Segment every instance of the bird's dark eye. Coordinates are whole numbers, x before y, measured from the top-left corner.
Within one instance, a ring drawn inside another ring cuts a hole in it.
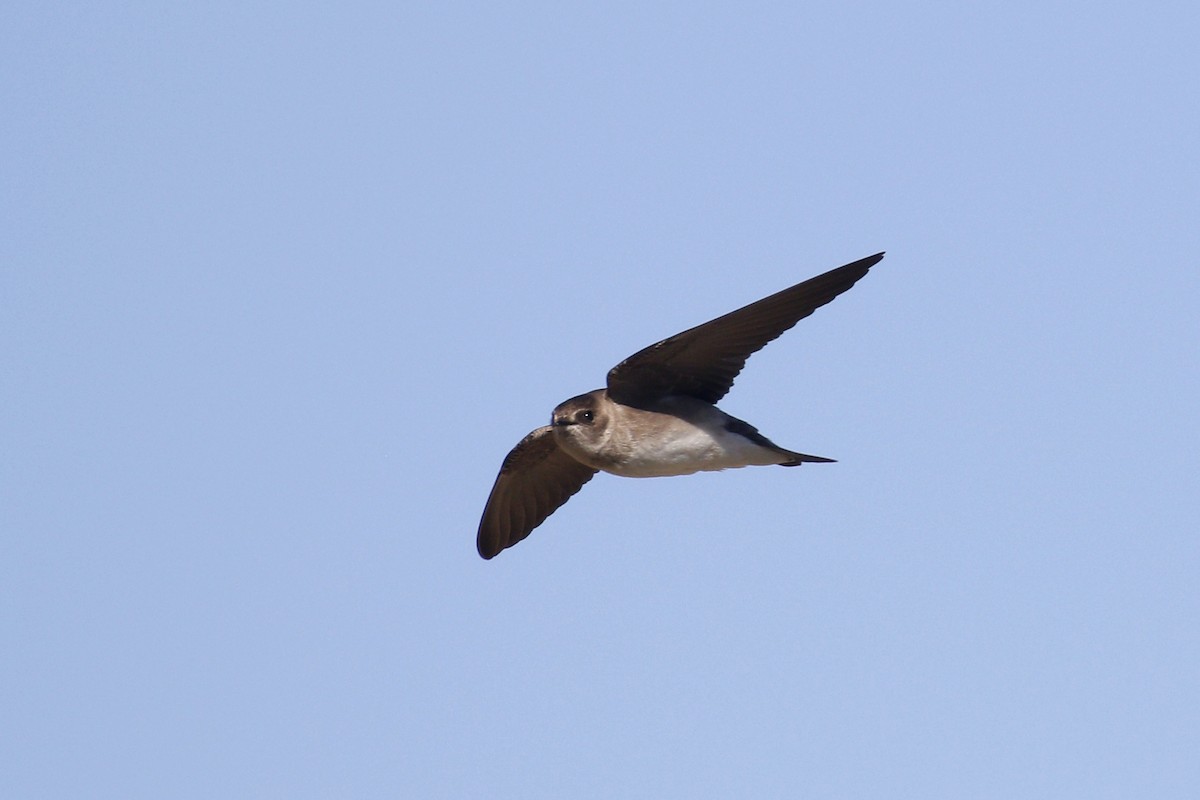
[[[593,412],[589,410],[579,412],[578,417],[579,420],[585,422],[592,422],[594,417]]]

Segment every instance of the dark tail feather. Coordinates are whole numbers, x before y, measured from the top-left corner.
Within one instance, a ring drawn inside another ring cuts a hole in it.
[[[790,451],[781,451],[791,457],[790,460],[780,463],[781,466],[790,467],[798,466],[803,463],[836,463],[836,460],[828,458],[798,453]]]
[[[780,463],[781,466],[798,466],[803,463],[835,463],[834,459],[804,454],[787,450],[777,445],[759,432],[755,427],[739,419],[726,415],[725,427],[732,432],[742,435],[758,444],[776,451],[789,459]]]

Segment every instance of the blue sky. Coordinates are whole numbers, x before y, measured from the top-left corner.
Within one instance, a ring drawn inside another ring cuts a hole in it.
[[[663,4],[14,4],[0,10],[0,213],[0,750],[0,795],[16,798],[407,797],[1192,797],[1200,778],[1200,565],[1198,248],[1200,111],[1195,9],[1181,3]],[[864,281],[753,358],[722,406],[786,447],[833,457],[840,463],[636,481],[601,475],[517,548],[485,563],[473,551],[476,524],[502,456],[564,398],[600,386],[607,369],[643,345],[879,249],[889,255]]]

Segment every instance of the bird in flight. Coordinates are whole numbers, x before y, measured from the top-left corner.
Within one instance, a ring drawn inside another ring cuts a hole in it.
[[[753,426],[718,409],[714,404],[728,392],[749,356],[851,287],[885,256],[882,252],[828,272],[647,347],[629,357],[608,372],[606,387],[570,398],[554,408],[550,424],[533,430],[505,457],[484,510],[477,536],[478,553],[487,560],[524,539],[600,470],[624,477],[670,476],[756,465],[797,466],[806,462],[830,462],[834,460],[800,453],[777,446]]]

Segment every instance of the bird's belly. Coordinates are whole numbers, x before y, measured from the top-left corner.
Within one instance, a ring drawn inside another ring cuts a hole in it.
[[[602,467],[607,472],[626,477],[655,477],[685,475],[701,471],[712,471],[756,465],[779,464],[779,455],[739,435],[723,430],[712,432],[689,425],[687,430],[665,440],[635,442],[623,452],[623,457]]]

